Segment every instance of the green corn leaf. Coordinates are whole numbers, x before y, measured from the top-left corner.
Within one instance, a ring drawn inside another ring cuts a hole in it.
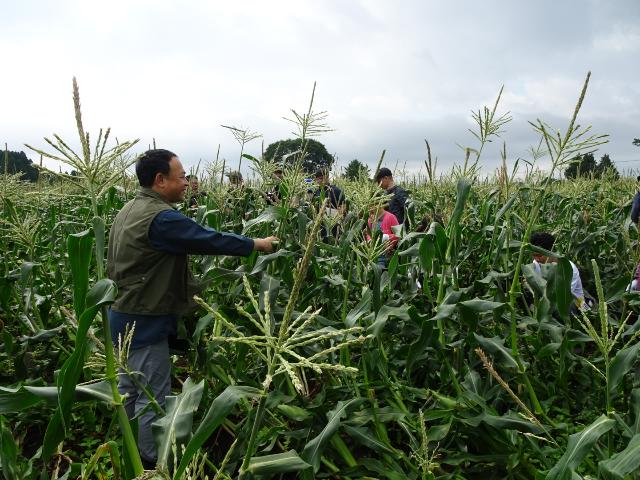
[[[591,450],[600,437],[614,426],[615,421],[602,415],[590,425],[580,432],[572,435],[569,438],[567,449],[560,459],[547,475],[546,480],[571,480],[576,468],[580,465],[584,458]]]
[[[20,412],[28,409],[32,406],[42,401],[48,402],[52,405],[57,405],[60,390],[54,386],[36,387],[38,386],[22,386],[17,388],[5,387],[0,387],[0,414]],[[108,381],[102,381],[86,385],[77,385],[75,389],[75,401],[99,400],[107,404],[111,403],[113,399],[110,387]]]
[[[380,334],[390,317],[397,317],[408,321],[410,317],[408,312],[409,306],[405,305],[394,307],[387,305],[385,305],[380,308],[373,324],[369,327],[369,331],[376,337]]]
[[[105,227],[104,218],[97,216],[92,218],[92,224],[93,232],[95,240],[96,256],[96,262],[104,262],[105,242]],[[102,264],[100,266],[98,271],[102,271]]]
[[[18,472],[17,459],[18,451],[17,444],[13,437],[12,431],[6,424],[6,420],[0,416],[0,464],[2,467],[1,471],[5,480],[14,480],[19,478]]]
[[[392,459],[387,457],[384,462],[377,458],[365,458],[359,458],[359,469],[354,472],[348,470],[339,472],[348,478],[369,479],[406,480],[413,477],[409,477],[398,464]],[[371,472],[375,472],[375,476],[366,475]],[[426,480],[431,480],[432,477],[422,477]]]
[[[372,291],[366,287],[359,302],[346,316],[345,321],[345,326],[349,328],[353,327],[360,318],[371,310],[372,295]]]
[[[419,255],[421,267],[423,271],[425,276],[430,276],[432,268],[436,249],[434,243],[433,236],[427,235],[421,240],[419,248]]]
[[[278,221],[282,220],[286,214],[286,210],[284,207],[272,206],[266,209],[259,215],[251,220],[247,221],[244,225],[243,234],[246,234],[253,226],[258,225],[264,223]]]
[[[616,391],[618,386],[626,374],[633,366],[638,358],[638,356],[640,349],[640,342],[635,343],[637,344],[619,351],[611,362],[609,376],[609,392],[613,395]]]
[[[571,292],[571,285],[573,270],[570,262],[567,258],[561,257],[557,259],[556,267],[553,278],[553,282],[556,306],[560,315],[564,320],[568,320],[570,307],[573,301],[573,296]]]
[[[466,419],[461,419],[462,422],[468,425],[476,427],[482,423],[489,425],[498,429],[513,430],[538,434],[542,432],[541,428],[527,420],[521,416],[513,413],[508,413],[501,416],[489,414],[486,410],[478,416]]]
[[[474,298],[474,299],[463,301],[457,304],[467,310],[468,310],[477,314],[496,310],[496,309],[505,305],[504,303],[491,301],[478,298]]]
[[[74,311],[78,319],[85,309],[86,299],[86,295],[89,288],[89,269],[92,257],[93,238],[90,230],[86,230],[77,234],[72,234],[67,237],[67,251],[69,258],[73,283],[73,293]]]
[[[547,280],[541,275],[537,272],[533,264],[522,264],[522,272],[526,280],[527,284],[531,287],[535,294],[541,297],[546,296],[547,284]]]
[[[306,420],[312,417],[312,414],[307,410],[300,407],[289,405],[283,404],[279,404],[276,408],[287,417],[295,421],[301,422]]]
[[[330,443],[333,449],[344,463],[350,467],[354,467],[357,466],[357,462],[354,457],[351,451],[340,435],[333,435],[330,440]]]
[[[304,470],[311,466],[297,455],[295,449],[288,452],[251,458],[247,471],[251,472],[255,475],[271,476],[289,472]]]
[[[515,201],[519,196],[517,192],[510,197],[507,201],[500,209],[496,214],[495,218],[494,219],[494,225],[498,225],[497,224],[505,213],[512,207],[515,202]]]
[[[271,306],[276,304],[277,297],[280,291],[281,280],[270,275],[263,271],[262,276],[260,283],[260,292],[263,292],[259,297],[259,305],[262,310],[266,309],[265,308],[265,301],[264,292],[267,292],[268,292],[268,300]]]
[[[167,466],[173,443],[177,446],[179,452],[181,446],[188,440],[192,433],[193,416],[199,405],[202,397],[204,386],[204,380],[196,384],[188,377],[182,387],[182,391],[178,396],[166,396],[166,410],[167,414],[153,423],[152,430],[157,447],[157,466],[163,468]]]
[[[48,460],[55,451],[59,443],[64,439],[69,421],[76,387],[82,371],[87,353],[87,333],[94,319],[101,307],[114,302],[117,292],[117,288],[114,282],[108,279],[102,279],[97,282],[88,293],[86,299],[86,309],[79,318],[75,347],[72,354],[65,362],[60,370],[57,382],[58,392],[58,407],[47,426],[42,451],[43,459]]]
[[[23,262],[20,268],[20,283],[25,284],[31,279],[35,276],[35,272],[41,265],[40,263],[30,262]]]
[[[259,256],[250,274],[254,275],[265,270],[269,265],[275,261],[280,258],[292,257],[295,254],[285,249],[281,249],[273,253]]]
[[[434,338],[433,332],[435,327],[435,322],[431,319],[421,321],[421,333],[418,339],[413,343],[410,346],[407,354],[405,368],[407,377],[410,377],[413,366],[418,359],[425,351]],[[411,315],[412,310],[408,311]],[[442,306],[446,308],[446,305]]]
[[[512,368],[517,369],[518,365],[516,361],[513,357],[510,351],[504,344],[504,340],[497,337],[487,338],[474,333],[474,337],[483,348],[493,354],[498,354],[502,359],[504,364]]]
[[[184,453],[174,474],[174,478],[180,479],[189,463],[198,450],[217,428],[240,400],[245,398],[257,396],[261,391],[250,387],[234,386],[229,386],[219,395],[213,401],[207,413],[195,432],[193,436],[186,446]]]
[[[630,403],[632,407],[634,415],[634,422],[633,431],[635,434],[640,433],[640,388],[636,388],[632,390]]]
[[[40,402],[42,399],[28,391],[23,387],[14,388],[4,387],[0,387],[0,414],[14,413],[29,409],[32,406]],[[51,388],[57,392],[56,387],[49,387]],[[55,398],[57,399],[57,393]]]
[[[108,454],[111,460],[111,464],[113,471],[113,478],[117,479],[121,478],[120,471],[121,467],[120,462],[119,447],[116,441],[111,440],[106,443],[101,445],[91,457],[84,467],[82,476],[80,480],[88,480],[94,477],[91,476],[97,465],[100,459]]]
[[[640,434],[636,434],[631,439],[626,448],[622,451],[613,455],[612,457],[599,463],[598,468],[599,473],[604,480],[624,480],[630,474],[637,471],[640,467]]]
[[[327,424],[317,436],[308,442],[300,456],[308,463],[313,466],[313,471],[317,472],[320,465],[320,460],[325,447],[331,438],[338,430],[341,424],[341,419],[364,402],[363,398],[357,398],[346,401],[339,401],[335,409],[331,410],[327,415],[329,420]]]
[[[349,425],[344,425],[344,432],[357,442],[364,446],[380,453],[383,453],[395,455],[397,452],[374,436],[369,429],[362,427],[353,427]]]
[[[450,230],[448,231],[449,237],[455,236],[455,231],[460,229],[460,220],[462,216],[467,199],[471,189],[471,183],[469,179],[462,177],[457,181],[457,193],[455,206],[451,216],[451,219],[448,225]]]
[[[475,330],[476,326],[481,314],[488,312],[492,312],[504,306],[504,303],[491,301],[477,298],[457,303],[462,319],[470,325],[472,330]]]
[[[446,252],[448,241],[447,233],[443,227],[437,222],[432,223],[428,232],[428,236],[432,237],[434,241],[434,245],[435,249],[434,252],[437,256],[437,257],[441,262],[445,261]]]

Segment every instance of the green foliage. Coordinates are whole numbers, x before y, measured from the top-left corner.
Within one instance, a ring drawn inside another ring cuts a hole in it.
[[[317,140],[311,139],[306,139],[296,138],[294,139],[280,140],[269,145],[265,151],[264,156],[266,160],[280,164],[291,165],[298,160],[298,156],[304,149],[305,155],[301,160],[303,169],[307,174],[311,174],[320,169],[329,170],[334,162],[333,156],[327,151],[325,146]]]
[[[610,158],[609,154],[604,154],[601,158],[596,168],[596,177],[600,178],[605,175],[610,175],[615,178],[619,178],[619,173],[617,169]]]
[[[37,182],[40,173],[23,151],[4,151],[0,153],[0,174],[21,174],[20,179],[24,181]]]
[[[550,471],[545,480],[570,480],[574,478],[576,468],[580,465],[585,456],[589,453],[601,436],[613,428],[615,421],[602,415],[590,425],[580,432],[572,435],[569,438],[567,449],[559,461]]]
[[[597,166],[592,153],[588,153],[581,156],[576,157],[572,159],[569,165],[565,170],[565,177],[567,178],[588,177],[596,172],[596,166]]]
[[[574,158],[564,172],[566,178],[573,179],[580,177],[588,177],[592,176],[596,178],[600,178],[605,175],[610,175],[615,178],[619,178],[619,173],[608,154],[604,154],[597,164],[592,153],[588,153]]]
[[[358,180],[362,178],[368,178],[370,174],[369,167],[358,160],[355,159],[350,162],[345,170],[344,175],[346,179],[354,181]]]

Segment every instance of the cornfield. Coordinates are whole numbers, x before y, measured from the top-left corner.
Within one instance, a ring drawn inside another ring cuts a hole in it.
[[[134,439],[135,422],[128,421],[116,388],[118,369],[126,367],[127,337],[114,349],[105,313],[117,290],[104,273],[106,237],[116,212],[135,194],[136,182],[131,170],[136,142],[111,142],[109,130],[99,132],[96,143],[83,128],[78,89],[74,79],[74,100],[81,150],[78,154],[58,135],[47,141],[51,150],[33,150],[71,166],[75,175],[44,171],[35,185],[4,173],[0,187],[0,312],[2,340],[0,346],[0,467],[5,479],[140,478],[202,479],[265,478],[416,479],[623,479],[640,477],[640,378],[638,369],[640,296],[628,290],[639,256],[637,227],[629,219],[630,202],[637,186],[628,178],[558,180],[560,172],[575,155],[594,150],[607,139],[578,124],[579,110],[588,85],[588,76],[574,112],[567,112],[567,125],[558,131],[540,120],[533,122],[531,158],[512,160],[502,148],[502,167],[487,177],[480,169],[484,146],[505,136],[511,116],[500,113],[499,101],[474,113],[476,143],[450,172],[438,172],[427,143],[426,177],[407,176],[400,182],[410,193],[407,225],[385,269],[376,261],[385,248],[380,239],[367,240],[363,232],[378,186],[369,181],[336,179],[350,205],[341,217],[326,216],[323,206],[307,202],[304,174],[295,160],[284,171],[285,196],[274,206],[266,194],[274,188],[273,164],[242,153],[254,172],[253,180],[240,188],[221,181],[224,168],[218,161],[202,165],[197,173],[207,194],[195,209],[180,204],[182,211],[207,227],[259,237],[277,234],[281,242],[275,253],[245,257],[191,257],[192,270],[207,287],[197,300],[200,310],[181,324],[181,333],[191,346],[185,358],[173,356],[173,395],[163,408],[151,402],[162,418],[153,426],[159,453],[156,471],[143,472]],[[531,232],[551,231],[557,239],[553,254],[559,261],[538,272],[532,268]],[[570,259],[579,267],[584,287],[595,300],[589,311],[570,313]],[[328,131],[325,113],[313,113],[313,96],[307,113],[293,115],[299,137],[303,139]],[[412,231],[425,216],[431,225],[425,232]],[[240,135],[241,148],[250,140]]]

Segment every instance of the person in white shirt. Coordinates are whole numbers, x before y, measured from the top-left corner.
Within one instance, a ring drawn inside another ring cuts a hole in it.
[[[585,301],[585,296],[579,271],[576,265],[570,261],[572,269],[571,292],[575,299],[576,307],[581,310],[589,309]],[[555,241],[555,237],[551,234],[547,232],[534,232],[530,238],[530,244],[536,246],[540,247],[546,250],[552,251]],[[545,263],[557,263],[557,258],[533,252],[533,263],[537,272],[541,274],[541,269],[540,264]]]

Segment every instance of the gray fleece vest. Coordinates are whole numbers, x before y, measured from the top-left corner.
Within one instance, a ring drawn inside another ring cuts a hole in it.
[[[182,315],[194,306],[192,296],[199,290],[189,268],[187,255],[176,255],[162,252],[152,248],[149,239],[149,229],[153,220],[159,212],[174,208],[157,193],[148,188],[141,188],[136,197],[127,203],[117,215],[110,231],[107,260],[107,274],[118,286],[118,296],[111,309],[119,312],[132,314],[163,315],[169,314]]]

